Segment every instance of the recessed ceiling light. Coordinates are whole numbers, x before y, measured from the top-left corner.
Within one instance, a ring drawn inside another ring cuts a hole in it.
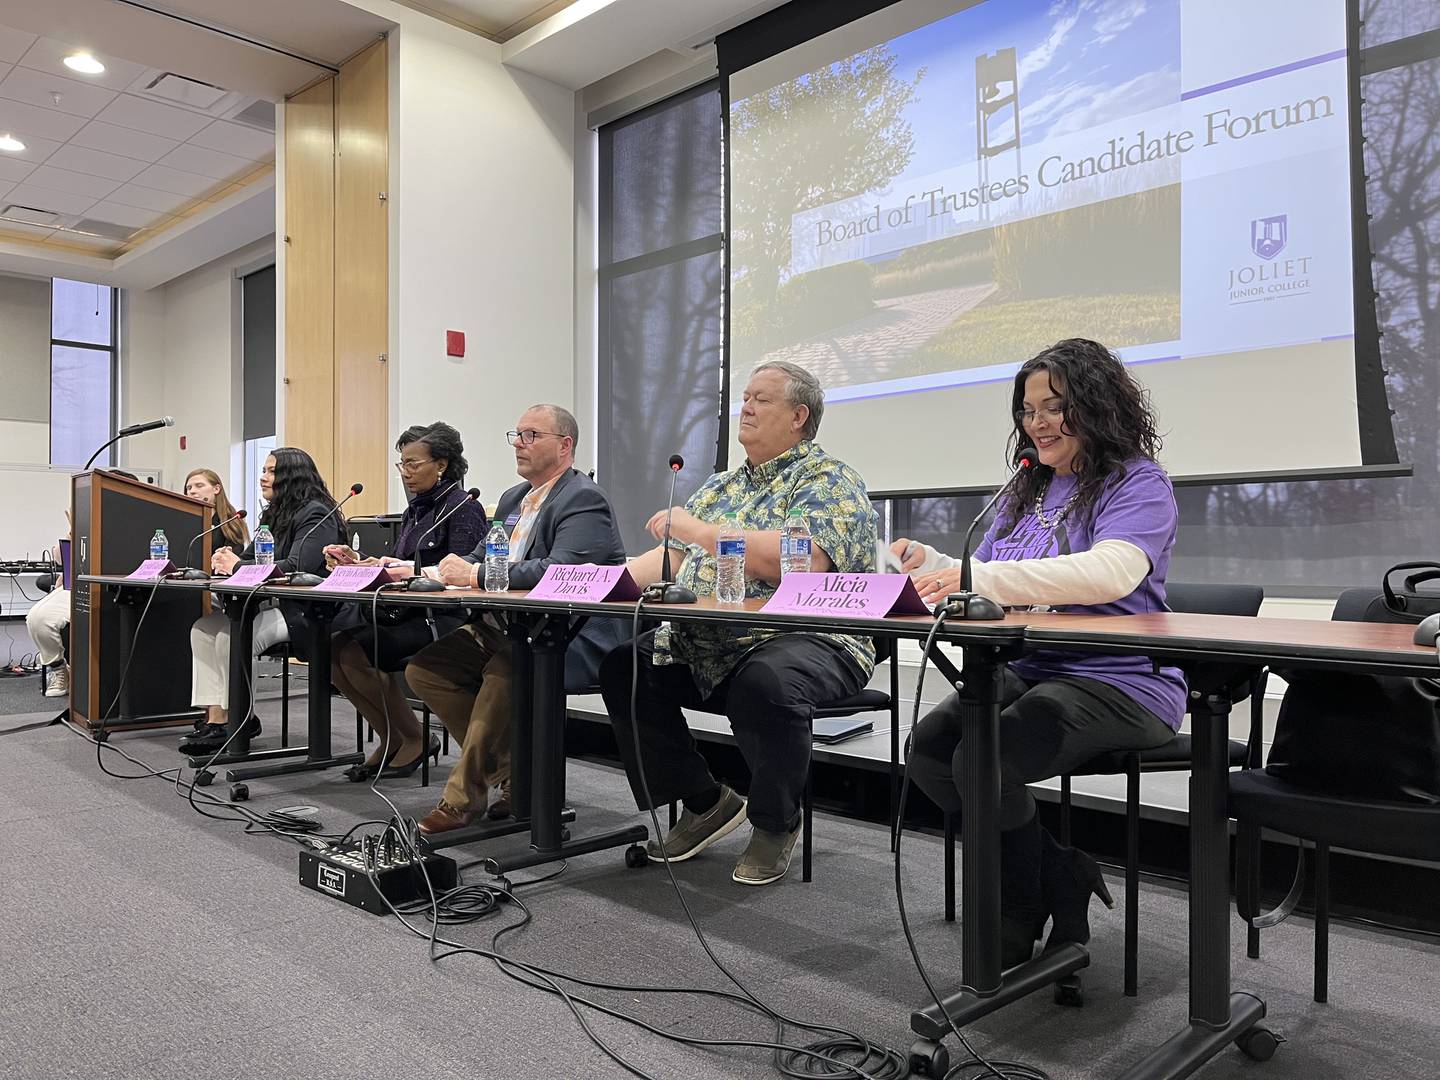
[[[103,73],[106,69],[104,65],[92,55],[82,52],[73,54],[64,58],[63,63],[72,70],[80,73],[95,75]]]
[[[19,152],[25,150],[25,144],[18,139],[7,133],[0,136],[0,151],[15,152]]]

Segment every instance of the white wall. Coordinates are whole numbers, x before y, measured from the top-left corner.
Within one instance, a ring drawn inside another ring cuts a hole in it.
[[[398,24],[391,36],[390,164],[391,252],[390,360],[392,387],[389,437],[409,425],[443,419],[461,430],[474,483],[489,503],[518,479],[503,434],[529,405],[541,400],[575,406],[574,267],[574,94],[569,90],[501,65],[499,45],[388,0],[350,0]],[[445,330],[465,331],[468,356],[458,360],[445,356]],[[392,476],[389,506],[404,508],[403,490]]]
[[[247,246],[157,288],[141,292],[127,290],[122,299],[122,425],[172,415],[176,426],[133,437],[121,443],[123,466],[143,477],[154,474],[165,487],[176,489],[190,469],[203,466],[217,470],[234,496],[243,482],[240,452],[241,419],[240,284],[235,272],[257,268],[274,257],[274,237]],[[186,449],[180,449],[181,436],[186,437]]]

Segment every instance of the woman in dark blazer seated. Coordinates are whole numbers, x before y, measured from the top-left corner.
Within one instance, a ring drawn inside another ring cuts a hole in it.
[[[325,566],[323,548],[343,540],[345,525],[339,514],[330,514],[336,505],[308,452],[293,448],[278,448],[267,457],[260,478],[261,493],[267,504],[259,523],[270,528],[275,540],[275,563],[280,573],[323,573]],[[205,727],[181,742],[181,751],[188,754],[214,753],[231,737],[228,727],[230,627],[228,618],[219,611],[198,619],[191,630],[192,656],[192,705],[206,709]],[[298,603],[284,602],[274,607],[260,607],[253,620],[253,653],[258,656],[279,642],[305,639],[305,620]],[[254,539],[240,555],[223,545],[212,556],[212,573],[228,576],[238,565],[254,563]],[[231,750],[244,750],[260,729],[258,718],[238,718],[246,727],[230,744]]]
[[[343,775],[355,782],[367,781],[379,771],[384,778],[412,775],[426,754],[439,755],[438,737],[423,746],[421,728],[394,673],[402,671],[409,658],[432,641],[464,624],[463,614],[438,614],[433,635],[429,622],[416,616],[387,626],[382,611],[378,628],[371,625],[371,609],[363,604],[352,610],[360,617],[333,636],[331,680],[375,730],[377,747],[366,761],[351,767]],[[392,578],[410,575],[418,548],[421,569],[437,565],[448,554],[466,555],[482,543],[487,524],[484,509],[465,494],[464,483],[468,467],[460,434],[450,425],[438,421],[428,427],[411,427],[397,439],[398,470],[410,501],[401,521],[392,558],[365,558],[344,544],[327,547],[324,554],[339,564],[389,565]],[[406,615],[419,615],[407,608]]]

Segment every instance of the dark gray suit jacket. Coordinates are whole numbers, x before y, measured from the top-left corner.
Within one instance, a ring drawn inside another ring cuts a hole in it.
[[[572,468],[561,474],[542,505],[520,559],[510,565],[509,582],[511,589],[528,589],[537,584],[550,565],[592,563],[600,565],[620,565],[627,557],[607,494],[586,475]],[[608,652],[630,638],[630,623],[625,619],[591,618],[571,643],[566,655],[566,691],[579,692],[597,685],[599,663]],[[506,490],[497,504],[496,515],[509,531],[518,519],[522,500],[533,488],[527,481]],[[484,563],[484,541],[465,559],[473,563]]]

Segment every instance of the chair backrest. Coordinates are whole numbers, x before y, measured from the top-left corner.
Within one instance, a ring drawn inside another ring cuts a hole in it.
[[[1405,623],[1414,621],[1404,619],[1388,609],[1385,604],[1383,593],[1375,588],[1362,587],[1345,590],[1337,600],[1331,619],[1335,621],[1375,622],[1380,623]]]
[[[1258,614],[1264,598],[1263,588],[1253,585],[1166,583],[1167,602],[1171,610],[1177,613],[1230,615],[1254,617]]]

